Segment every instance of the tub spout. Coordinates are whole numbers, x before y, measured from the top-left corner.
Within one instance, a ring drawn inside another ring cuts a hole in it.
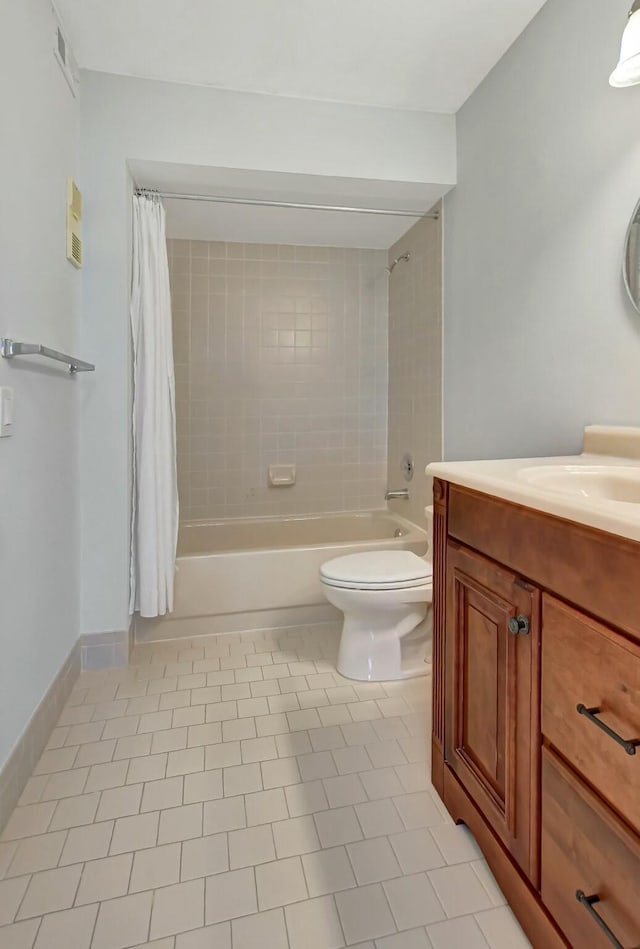
[[[399,490],[388,490],[385,494],[385,500],[395,500],[400,499],[409,500],[409,492],[408,488],[404,488]]]

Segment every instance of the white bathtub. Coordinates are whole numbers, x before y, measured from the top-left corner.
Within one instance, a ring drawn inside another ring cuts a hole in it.
[[[304,517],[240,519],[211,522],[193,522],[182,524],[179,533],[174,612],[171,616],[156,620],[136,619],[136,640],[140,642],[184,636],[189,637],[214,633],[301,625],[336,620],[340,615],[324,598],[319,579],[319,567],[327,560],[347,553],[391,548],[408,549],[422,556],[427,550],[427,534],[420,528],[389,511],[317,515]]]

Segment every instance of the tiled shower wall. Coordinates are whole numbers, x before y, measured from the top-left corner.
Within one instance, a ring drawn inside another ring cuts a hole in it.
[[[425,466],[442,458],[442,222],[424,218],[419,221],[389,251],[389,262],[408,251],[411,260],[399,262],[389,279],[389,388],[388,421],[389,428],[388,475],[390,489],[409,486],[410,500],[391,502],[391,507],[415,523],[425,526],[424,506],[432,504],[432,479],[425,475]],[[402,457],[407,450],[412,454],[415,467],[414,479],[407,485],[400,468]]]
[[[387,429],[387,299],[386,252],[377,250],[168,240],[172,292],[176,386],[179,487],[182,519],[309,513],[385,507]],[[294,487],[269,487],[268,465],[295,463],[298,481]]]

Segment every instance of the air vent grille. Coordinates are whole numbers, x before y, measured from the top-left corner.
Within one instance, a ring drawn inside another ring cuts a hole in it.
[[[71,238],[71,260],[79,269],[82,265],[82,242],[78,235],[74,233]]]
[[[80,220],[82,216],[82,196],[80,191],[73,180],[69,179],[68,184],[68,206],[76,220]]]
[[[78,84],[78,71],[73,52],[69,44],[62,25],[60,18],[54,5],[52,3],[52,13],[54,30],[53,43],[53,53],[64,75],[71,92],[75,97]]]
[[[81,233],[82,201],[82,195],[72,179],[68,179],[67,188],[67,246],[66,250],[67,258],[75,267],[81,268],[83,260]]]

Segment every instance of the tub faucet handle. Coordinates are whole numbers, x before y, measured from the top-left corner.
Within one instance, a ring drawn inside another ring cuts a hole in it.
[[[395,500],[400,499],[409,500],[409,492],[408,488],[404,488],[397,490],[390,490],[386,491],[385,496],[385,500]]]

